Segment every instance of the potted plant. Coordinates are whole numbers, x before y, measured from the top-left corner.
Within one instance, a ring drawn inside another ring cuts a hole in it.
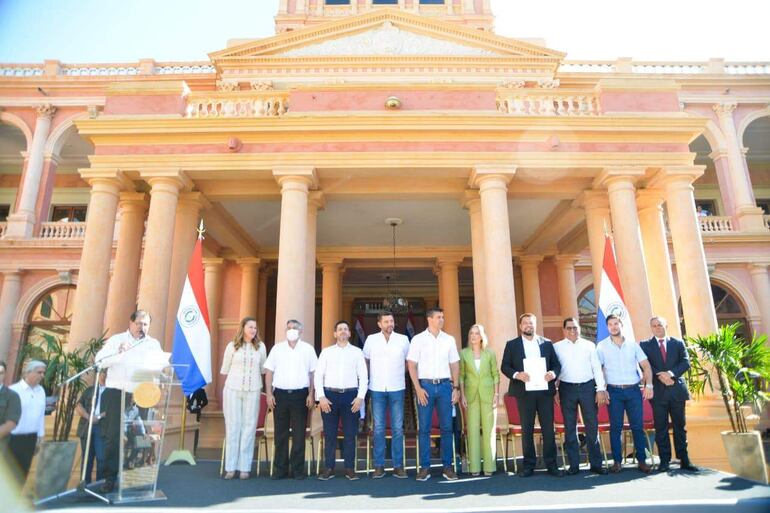
[[[86,378],[91,377],[88,373],[80,378],[74,380],[64,387],[60,385],[92,364],[95,355],[105,342],[103,337],[91,339],[72,351],[67,351],[61,339],[48,334],[43,334],[44,345],[27,344],[20,355],[20,363],[27,359],[39,359],[47,364],[45,376],[41,385],[45,388],[48,403],[53,405],[54,422],[52,438],[42,443],[37,458],[35,478],[36,484],[36,496],[40,498],[55,495],[65,490],[71,474],[79,443],[75,440],[69,440],[78,398],[88,385]]]
[[[737,334],[741,323],[722,326],[716,333],[706,336],[688,337],[691,366],[688,377],[690,387],[696,397],[704,393],[706,386],[711,390],[720,392],[732,429],[721,433],[731,466],[737,475],[767,484],[768,477],[760,431],[751,429],[747,421],[759,420],[757,415],[770,398],[766,388],[770,380],[770,348],[766,344],[767,337],[763,335],[747,340]]]

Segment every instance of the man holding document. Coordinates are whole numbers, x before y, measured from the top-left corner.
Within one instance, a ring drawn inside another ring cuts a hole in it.
[[[516,398],[522,426],[522,443],[524,455],[523,470],[519,473],[519,477],[529,477],[533,475],[537,460],[534,441],[534,428],[536,414],[539,419],[543,438],[543,457],[548,473],[553,476],[561,477],[565,474],[557,467],[553,412],[554,408],[555,380],[562,369],[551,341],[535,334],[537,320],[534,314],[526,313],[519,317],[520,336],[507,342],[504,351],[501,368],[502,373],[510,379],[508,394]]]

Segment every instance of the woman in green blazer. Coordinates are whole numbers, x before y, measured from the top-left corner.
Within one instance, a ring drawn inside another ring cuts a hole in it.
[[[496,469],[496,449],[495,436],[496,410],[499,397],[499,373],[495,353],[487,349],[488,339],[482,325],[476,324],[470,328],[468,336],[469,345],[460,352],[460,380],[461,402],[466,411],[466,433],[468,445],[468,459],[470,472],[474,476],[480,475],[482,458],[485,476],[492,475]]]

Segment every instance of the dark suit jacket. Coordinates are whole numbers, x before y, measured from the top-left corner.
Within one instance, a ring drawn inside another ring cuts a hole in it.
[[[670,337],[666,337],[666,350],[667,356],[664,363],[657,338],[653,337],[640,343],[642,349],[647,356],[653,373],[654,393],[653,400],[670,401],[685,401],[691,398],[683,375],[690,367],[689,357],[683,341]],[[671,371],[675,382],[673,386],[666,386],[656,378],[657,373]]]
[[[521,336],[507,342],[505,347],[501,365],[501,372],[510,379],[508,394],[517,397],[522,397],[526,395],[525,383],[512,377],[514,373],[523,371],[523,360],[525,357],[524,345]],[[552,371],[558,376],[561,370],[561,366],[554,349],[551,341],[537,335],[534,337],[539,341],[540,355],[546,359],[546,367],[548,371]],[[548,394],[555,395],[555,380],[551,380],[549,384]]]

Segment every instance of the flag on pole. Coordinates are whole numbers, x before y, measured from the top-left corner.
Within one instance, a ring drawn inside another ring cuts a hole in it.
[[[190,262],[176,318],[173,346],[171,360],[172,364],[183,366],[175,369],[181,382],[183,391],[187,395],[191,394],[212,381],[211,362],[211,349],[210,324],[205,293],[202,257],[202,222]]]
[[[622,334],[626,339],[634,340],[634,334],[629,313],[625,303],[617,268],[613,246],[610,237],[606,234],[601,281],[598,303],[597,320],[597,343],[610,336],[606,323],[607,316],[613,314],[619,317],[622,322]]]
[[[366,340],[366,334],[362,324],[364,324],[362,315],[358,315],[356,319],[355,327],[355,331],[358,337],[361,348]]]
[[[407,320],[405,332],[406,331],[407,338],[411,341],[415,334],[415,330],[413,320],[413,316],[411,310],[409,310],[407,314]]]

